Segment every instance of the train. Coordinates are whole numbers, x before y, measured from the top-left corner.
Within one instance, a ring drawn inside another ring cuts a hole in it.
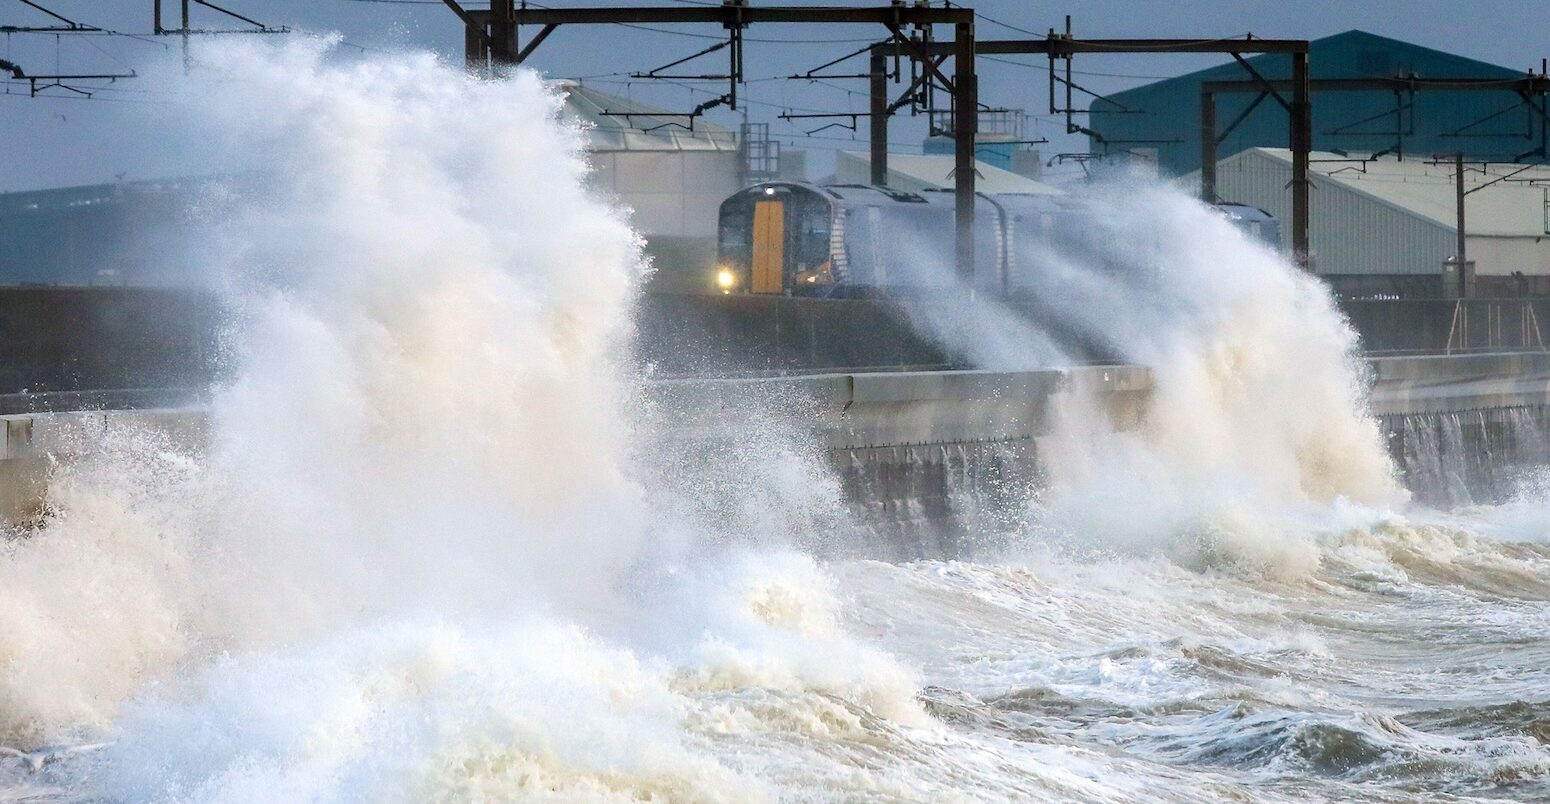
[[[720,206],[714,287],[723,293],[837,297],[901,295],[948,286],[960,280],[949,267],[955,265],[955,197],[950,190],[905,191],[881,186],[773,181],[752,185],[728,197]],[[1053,193],[977,193],[972,284],[976,289],[1010,295],[1033,286],[1039,256],[1079,233],[1080,206],[1069,195]],[[1279,221],[1262,209],[1240,204],[1216,204],[1217,210],[1250,236],[1279,247]]]

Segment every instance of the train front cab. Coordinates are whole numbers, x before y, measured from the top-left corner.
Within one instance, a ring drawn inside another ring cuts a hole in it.
[[[822,294],[835,284],[830,253],[833,216],[833,200],[816,187],[796,182],[771,182],[752,186],[731,196],[721,204],[718,240],[718,264],[714,283],[722,293],[787,294]]]

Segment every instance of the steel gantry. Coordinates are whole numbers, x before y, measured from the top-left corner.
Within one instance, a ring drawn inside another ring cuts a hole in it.
[[[470,69],[482,71],[521,64],[560,26],[606,24],[718,24],[727,32],[729,93],[694,110],[694,116],[717,104],[737,108],[736,86],[742,82],[742,35],[745,28],[756,23],[788,23],[881,25],[889,31],[890,42],[909,42],[903,31],[909,25],[921,30],[933,25],[952,25],[955,34],[947,55],[953,59],[953,79],[945,84],[954,102],[955,178],[955,263],[960,276],[971,277],[974,269],[975,136],[977,128],[978,84],[975,70],[974,11],[964,7],[937,7],[899,2],[873,7],[754,7],[745,0],[725,0],[719,5],[655,7],[608,7],[540,8],[518,6],[515,0],[492,0],[489,10],[466,9],[456,0],[442,0],[465,24],[465,53]],[[519,27],[538,26],[538,32],[523,46],[519,47]],[[872,121],[873,132],[887,123],[885,114]]]
[[[1312,141],[1307,41],[1247,38],[1189,40],[1181,39],[1076,39],[1069,33],[1069,19],[1064,35],[1051,29],[1045,38],[971,41],[974,55],[1045,55],[1049,61],[1050,114],[1064,113],[1069,133],[1083,133],[1099,138],[1098,133],[1073,121],[1072,90],[1081,90],[1072,81],[1071,58],[1080,53],[1218,53],[1232,55],[1255,80],[1238,83],[1250,86],[1278,83],[1293,96],[1289,102],[1276,95],[1288,109],[1290,118],[1290,143],[1293,156],[1292,201],[1292,246],[1295,260],[1304,267],[1308,267],[1309,163]],[[886,176],[887,142],[886,115],[901,107],[905,100],[890,103],[886,93],[884,57],[890,52],[882,45],[873,47],[871,94],[872,124],[872,167],[874,183]],[[1267,82],[1242,58],[1243,54],[1286,54],[1292,59],[1292,81]],[[958,43],[917,43],[908,53],[928,66],[947,56],[957,56]],[[1065,85],[1065,108],[1056,108],[1057,85]],[[1064,77],[1058,68],[1063,60]]]
[[[28,82],[30,96],[36,97],[45,90],[58,88],[87,97],[92,97],[92,91],[75,86],[71,82],[85,80],[105,80],[113,84],[116,80],[138,77],[133,69],[126,73],[86,73],[64,74],[57,71],[49,74],[30,74],[18,63],[5,59],[0,59],[0,73],[8,73],[12,80]],[[116,33],[99,27],[78,22],[31,0],[18,0],[22,4],[58,21],[59,24],[41,25],[0,25],[0,34],[51,34],[57,36],[63,34],[95,34],[112,35]]]

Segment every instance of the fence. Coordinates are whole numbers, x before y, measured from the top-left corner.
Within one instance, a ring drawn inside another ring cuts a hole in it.
[[[1325,281],[1338,298],[1357,300],[1443,299],[1446,295],[1443,278],[1440,274],[1321,274],[1320,278]],[[1474,275],[1472,297],[1482,299],[1550,298],[1550,275]]]
[[[1545,350],[1550,340],[1550,298],[1530,299],[1476,299],[1459,300],[1437,299],[1340,299],[1339,305],[1361,338],[1364,349],[1371,354],[1459,353],[1489,351]]]

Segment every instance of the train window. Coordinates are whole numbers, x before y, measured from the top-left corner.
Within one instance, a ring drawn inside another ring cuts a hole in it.
[[[718,245],[718,259],[724,265],[739,269],[746,267],[751,261],[752,210],[749,205],[723,210],[719,228]]]
[[[747,249],[749,242],[751,218],[748,214],[727,214],[722,217],[719,233],[719,244],[722,250],[730,250]]]
[[[802,216],[798,261],[804,268],[827,260],[830,244],[830,227],[828,217],[823,209],[812,209]]]

